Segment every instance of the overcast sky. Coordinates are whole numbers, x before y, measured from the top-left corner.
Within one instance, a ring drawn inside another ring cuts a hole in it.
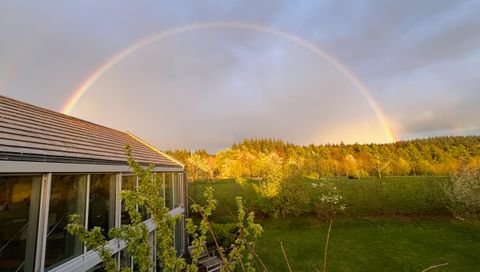
[[[207,22],[243,22],[287,33],[316,46],[334,58],[365,84],[393,130],[400,139],[441,135],[480,134],[480,1],[425,0],[421,1],[268,1],[223,0],[213,1],[0,1],[0,94],[54,110],[60,111],[74,91],[101,65],[118,53],[141,39],[180,27]],[[143,47],[126,57],[97,80],[74,108],[71,114],[89,121],[132,132],[161,148],[204,148],[214,152],[246,137],[274,137],[300,144],[336,142],[386,142],[389,138],[375,111],[353,81],[325,58],[320,57],[300,43],[288,39],[283,36],[246,28],[223,27],[198,29],[171,36]]]

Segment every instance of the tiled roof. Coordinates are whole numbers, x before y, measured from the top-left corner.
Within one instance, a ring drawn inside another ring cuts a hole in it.
[[[0,160],[27,160],[84,163],[113,164],[126,164],[126,158],[124,147],[128,144],[131,148],[134,159],[141,163],[150,163],[167,166],[178,167],[182,166],[154,148],[128,133],[119,131],[46,109],[35,106],[6,97],[0,95]]]

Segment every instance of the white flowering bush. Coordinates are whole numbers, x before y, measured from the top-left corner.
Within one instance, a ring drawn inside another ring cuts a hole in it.
[[[470,168],[464,167],[464,168],[452,176],[449,183],[445,186],[445,193],[448,199],[449,207],[448,207],[457,218],[462,219],[469,217],[473,217],[480,218],[480,168]]]
[[[333,183],[329,182],[322,182],[320,183],[312,183],[313,189],[320,191],[319,203],[316,206],[317,211],[317,215],[324,217],[329,217],[327,218],[333,217],[336,213],[338,211],[344,210],[346,207],[343,201],[343,197],[338,189]]]
[[[342,197],[340,192],[334,184],[330,182],[322,182],[317,184],[312,182],[312,187],[316,190],[320,190],[319,205],[315,208],[323,210],[326,208],[327,217],[329,220],[329,225],[325,245],[323,263],[323,272],[327,272],[327,259],[329,243],[330,238],[332,230],[333,223],[335,219],[336,214],[338,210],[343,210],[347,207],[343,204]]]

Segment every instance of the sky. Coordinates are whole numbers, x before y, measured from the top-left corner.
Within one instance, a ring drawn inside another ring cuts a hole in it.
[[[53,110],[62,111],[70,98],[98,69],[135,44],[139,45],[98,76],[71,110],[70,115],[124,131],[130,131],[162,149],[184,148],[217,151],[245,138],[278,138],[297,144],[352,143],[389,142],[393,140],[435,136],[480,134],[480,1],[449,1],[435,0],[413,1],[259,1],[233,0],[205,1],[0,1],[0,94]],[[149,37],[160,37],[140,46]]]

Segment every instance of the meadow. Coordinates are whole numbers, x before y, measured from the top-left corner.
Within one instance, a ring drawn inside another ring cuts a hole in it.
[[[446,208],[446,201],[443,191],[443,187],[449,177],[407,176],[409,177],[389,177],[381,179],[373,178],[366,178],[355,180],[344,178],[330,179],[338,188],[347,207],[339,216],[372,216],[385,215],[426,216],[435,215],[442,216],[450,214]],[[236,209],[233,199],[237,196],[241,196],[250,207],[254,210],[260,197],[254,188],[260,181],[249,179],[239,183],[232,179],[224,179],[211,181],[199,181],[189,184],[189,195],[193,201],[202,203],[202,193],[205,187],[212,186],[215,190],[217,200],[221,203],[214,214],[216,220],[222,220],[234,214]],[[305,177],[304,182],[308,185],[320,183],[325,180],[312,179]],[[317,194],[316,190],[312,190],[311,194]]]
[[[448,266],[439,267],[431,271],[480,271],[480,260],[478,256],[480,249],[480,221],[459,221],[452,216],[446,207],[446,199],[442,188],[449,178],[445,177],[423,177],[389,177],[384,179],[366,178],[358,180],[342,179],[333,179],[343,197],[347,208],[338,215],[334,225],[329,248],[328,267],[330,271],[421,271],[432,265],[448,263]],[[255,189],[259,180],[246,180],[240,183],[228,180],[202,181],[189,184],[189,194],[192,202],[202,202],[201,193],[206,186],[213,186],[219,204],[212,220],[218,223],[226,223],[231,221],[235,211],[234,196],[242,196],[249,208],[258,214],[257,218],[264,228],[264,233],[257,243],[257,253],[270,271],[289,271],[280,247],[280,240],[283,244],[293,271],[322,271],[323,252],[328,223],[316,214],[314,206],[302,216],[291,216],[283,219],[262,215],[257,206],[259,196]],[[322,180],[303,178],[306,184],[318,183]],[[312,194],[318,193],[312,189]]]

